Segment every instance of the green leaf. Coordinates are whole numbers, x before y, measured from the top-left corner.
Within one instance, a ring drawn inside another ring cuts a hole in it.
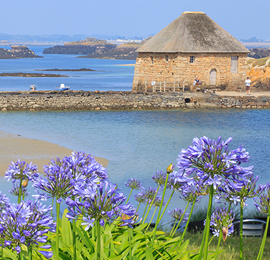
[[[72,238],[72,234],[71,227],[70,223],[66,217],[66,215],[68,211],[69,210],[65,209],[63,214],[62,221],[61,238],[63,243],[69,246],[70,244],[71,246],[73,242]]]
[[[146,260],[153,260],[154,258],[152,254],[151,250],[148,246],[145,248],[146,254]]]

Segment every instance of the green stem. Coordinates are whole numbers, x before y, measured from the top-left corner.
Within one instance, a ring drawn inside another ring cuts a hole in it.
[[[146,212],[146,210],[148,206],[148,204],[146,204],[143,214],[142,219],[143,221],[144,217],[144,216]]]
[[[20,181],[19,191],[18,200],[18,204],[21,203],[22,191],[22,178]]]
[[[53,214],[54,204],[54,196],[52,199],[52,208],[51,215],[53,218]]]
[[[218,243],[215,255],[214,260],[216,260],[218,256],[219,249],[222,238],[222,230],[220,230]]]
[[[170,234],[168,235],[171,236],[173,232],[177,222],[177,220],[176,218],[172,229],[171,230]],[[179,220],[179,222],[180,222],[180,221]]]
[[[202,259],[203,254],[204,252],[203,248],[205,247],[203,246],[207,247],[207,249],[206,256],[208,253],[208,241],[210,229],[210,222],[212,206],[213,192],[214,194],[213,188],[213,184],[210,189],[209,199],[208,204],[207,214],[203,237],[200,248],[199,255],[198,259]],[[207,241],[206,239],[207,237]]]
[[[73,251],[74,249],[73,254],[73,260],[76,260],[77,259],[76,254],[77,249],[76,246],[76,221],[77,220],[73,219],[73,227],[72,231],[73,239]]]
[[[129,259],[132,260],[132,245],[131,241],[132,239],[131,228],[128,228],[129,238]]]
[[[96,222],[97,232],[97,260],[101,260],[102,259],[101,256],[101,236],[100,229],[100,225],[99,220],[100,222],[99,218]]]
[[[161,216],[160,219],[161,220],[168,206],[175,191],[176,190],[173,190],[169,198],[169,199],[166,204]]]
[[[160,216],[161,212],[164,199],[166,191],[167,184],[169,175],[167,172],[166,177],[166,178],[164,186],[163,193],[160,205],[158,214],[156,222],[153,233],[152,242],[151,240],[151,245],[152,247],[155,239],[155,238],[157,227],[159,223],[160,219]]]
[[[126,205],[127,204],[133,191],[133,189],[131,189],[131,190],[128,197],[126,201]]]
[[[154,217],[156,213],[157,207],[156,205],[154,212],[150,221],[148,224],[147,229],[146,227],[146,231],[149,229],[150,225],[151,224]]]
[[[141,202],[140,202],[137,207],[136,212],[138,213],[139,208],[141,204]]]
[[[208,254],[208,245],[210,229],[211,212],[212,210],[212,203],[214,192],[213,184],[212,186],[211,184],[209,198],[209,203],[210,205],[208,207],[207,216],[207,220],[205,228],[206,230],[205,242],[204,249],[204,260],[207,260]]]
[[[188,207],[190,202],[188,200],[188,202],[182,216],[181,217],[181,218],[178,223],[178,224],[175,229],[173,233],[172,232],[172,237],[173,237],[175,233],[182,221],[182,219],[183,219]],[[191,214],[189,214],[189,218],[191,218]]]
[[[243,204],[244,206],[243,202],[244,203],[242,198],[241,197],[240,210],[240,248],[239,259],[242,260],[243,258]]]
[[[185,234],[188,228],[189,223],[191,216],[192,215],[196,200],[195,198],[193,201],[192,207],[190,212],[189,217],[187,222],[183,233],[181,239],[180,246],[182,242],[183,241]]]
[[[154,197],[151,202],[150,207],[149,207],[145,217],[142,223],[144,223],[146,220],[151,208],[152,208],[153,204],[155,201],[156,196],[158,193],[158,191],[160,187],[160,185],[159,185],[155,193]]]
[[[32,260],[32,246],[29,246],[28,249],[28,260]]]
[[[56,202],[56,211],[57,217],[56,232],[56,250],[55,254],[56,256],[56,260],[59,260],[59,233],[60,217],[60,204]]]
[[[269,207],[267,218],[266,225],[263,238],[260,249],[259,253],[257,257],[257,260],[262,260],[264,249],[266,241],[268,231],[269,223],[270,212],[270,208]]]

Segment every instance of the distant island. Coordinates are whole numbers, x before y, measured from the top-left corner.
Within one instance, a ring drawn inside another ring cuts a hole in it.
[[[150,38],[148,38],[144,41],[140,43],[130,42],[119,45],[109,43],[105,40],[99,40],[93,37],[91,37],[84,40],[65,43],[63,46],[56,46],[49,48],[44,48],[43,54],[70,54],[87,55],[85,56],[79,56],[79,58],[88,58],[111,59],[116,59],[135,60],[137,56],[137,52],[136,51],[138,47]]]
[[[24,45],[20,46],[11,46],[11,50],[6,49],[2,48],[0,48],[0,59],[12,59],[29,58],[44,58],[41,56],[39,56],[35,54],[35,53],[26,46]]]
[[[67,75],[53,74],[34,73],[26,73],[18,72],[16,73],[0,73],[0,77],[9,77],[7,76],[14,77],[68,77]]]
[[[54,68],[56,69],[48,69],[38,70],[38,69],[35,71],[73,71],[71,72],[76,71],[96,71],[92,69],[83,68],[79,69],[60,69]]]

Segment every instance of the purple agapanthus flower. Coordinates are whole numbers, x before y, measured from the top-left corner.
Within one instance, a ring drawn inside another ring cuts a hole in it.
[[[254,178],[245,178],[245,180],[237,179],[239,180],[233,180],[229,182],[225,182],[218,188],[216,196],[216,202],[220,203],[223,200],[228,203],[232,203],[236,205],[239,203],[242,203],[242,207],[247,206],[246,202],[247,198],[252,198],[256,196],[257,196],[256,188],[256,184],[259,177]],[[244,184],[241,184],[241,180],[242,182]]]
[[[75,184],[79,185],[81,183],[89,183],[90,186],[94,183],[100,182],[107,178],[107,173],[105,169],[99,164],[95,161],[93,157],[80,152],[73,152],[71,156],[65,157],[61,160],[58,157],[56,160],[52,160],[50,164],[44,167],[44,173],[46,174],[46,178],[41,177],[35,180],[33,185],[36,189],[38,195],[33,195],[36,197],[45,200],[52,197],[57,198],[57,202],[60,203],[61,199],[65,199],[70,196],[73,196],[74,186]]]
[[[257,196],[258,197],[254,197],[254,203],[258,211],[263,214],[269,214],[270,208],[270,184],[268,183],[265,185],[259,185],[258,189],[256,190]]]
[[[176,208],[174,210],[170,211],[168,211],[169,215],[176,220],[180,220],[182,217],[184,213],[184,210]],[[184,218],[183,216],[182,222],[185,222],[188,218],[189,213],[185,213]]]
[[[142,183],[138,180],[133,178],[129,179],[128,179],[127,183],[125,183],[125,185],[133,190],[133,189],[137,190],[141,188],[142,187]]]
[[[39,252],[48,258],[52,257],[52,252],[44,251],[39,249],[45,248],[43,244],[47,244],[47,236],[45,235],[48,231],[55,232],[56,225],[54,222],[52,217],[50,216],[52,208],[44,206],[40,202],[27,200],[26,202],[22,202],[19,204],[12,204],[1,212],[0,217],[0,233],[4,243],[0,246],[11,248],[18,253],[20,253],[22,244],[26,245],[27,247],[31,247],[35,250]],[[46,249],[50,248],[50,245],[45,245]]]
[[[123,193],[119,193],[120,188],[118,190],[117,185],[106,181],[93,185],[89,190],[89,186],[87,183],[81,184],[76,188],[77,184],[75,184],[74,194],[76,198],[75,200],[68,198],[66,201],[67,205],[69,205],[69,211],[66,216],[71,219],[80,218],[83,220],[83,224],[86,230],[91,226],[97,221],[102,225],[104,225],[106,221],[110,223],[120,217],[123,225],[129,225],[134,223],[134,219],[136,214],[136,211],[131,204],[125,204],[126,199]]]
[[[212,213],[210,223],[210,228],[214,235],[215,236],[219,236],[222,232],[223,238],[224,242],[228,236],[234,232],[233,223],[235,216],[233,213],[233,211],[229,211],[228,209],[224,208],[218,208]]]
[[[37,166],[31,163],[30,164],[26,164],[26,163],[27,162],[18,160],[17,162],[11,162],[5,174],[5,177],[8,181],[12,180],[14,182],[17,180],[29,180],[33,181],[33,179],[37,178],[39,175],[37,171]]]
[[[234,180],[241,187],[248,182],[251,175],[251,167],[244,168],[239,165],[243,162],[247,162],[249,158],[248,154],[242,146],[234,150],[228,150],[228,144],[232,141],[232,137],[228,138],[225,142],[221,140],[221,136],[217,140],[212,140],[204,136],[201,138],[193,138],[193,145],[188,147],[188,149],[182,149],[177,161],[177,165],[180,173],[185,173],[189,178],[193,178],[193,183],[189,180],[190,184],[202,187],[208,187],[212,186],[216,191],[222,183]]]
[[[161,171],[157,171],[152,177],[153,180],[159,185],[163,187],[165,185],[166,177],[166,173],[165,173]]]
[[[10,206],[10,203],[11,205],[9,198],[5,195],[7,194],[3,194],[0,190],[0,212],[6,208],[6,207]]]
[[[10,194],[14,195],[15,196],[19,196],[19,190],[20,186],[18,182],[14,182],[13,184],[13,188],[12,186],[11,190],[9,190]],[[31,192],[27,192],[27,188],[26,187],[22,187],[22,196],[25,197],[29,195],[30,193]]]

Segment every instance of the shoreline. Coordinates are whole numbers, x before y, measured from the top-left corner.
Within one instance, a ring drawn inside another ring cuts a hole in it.
[[[221,91],[219,92],[199,90],[196,92],[175,92],[177,91],[164,92],[162,87],[156,92],[139,92],[135,93],[131,91],[75,91],[71,90],[67,91],[32,91],[0,92],[0,111],[37,111],[86,110],[109,110],[160,110],[173,109],[204,108],[242,108],[240,109],[270,108],[270,92],[251,92],[251,95],[248,95],[244,92],[231,92]]]
[[[27,138],[19,135],[14,135],[6,132],[0,131],[0,144],[1,148],[0,153],[0,176],[3,177],[11,161],[15,162],[19,159],[28,163],[32,162],[32,163],[37,165],[40,173],[44,172],[43,171],[43,165],[48,164],[51,160],[53,158],[59,157],[60,159],[66,156],[71,155],[72,150],[68,148],[50,142],[34,139]],[[103,158],[94,156],[97,162],[98,162],[105,167],[107,167],[109,161]]]

